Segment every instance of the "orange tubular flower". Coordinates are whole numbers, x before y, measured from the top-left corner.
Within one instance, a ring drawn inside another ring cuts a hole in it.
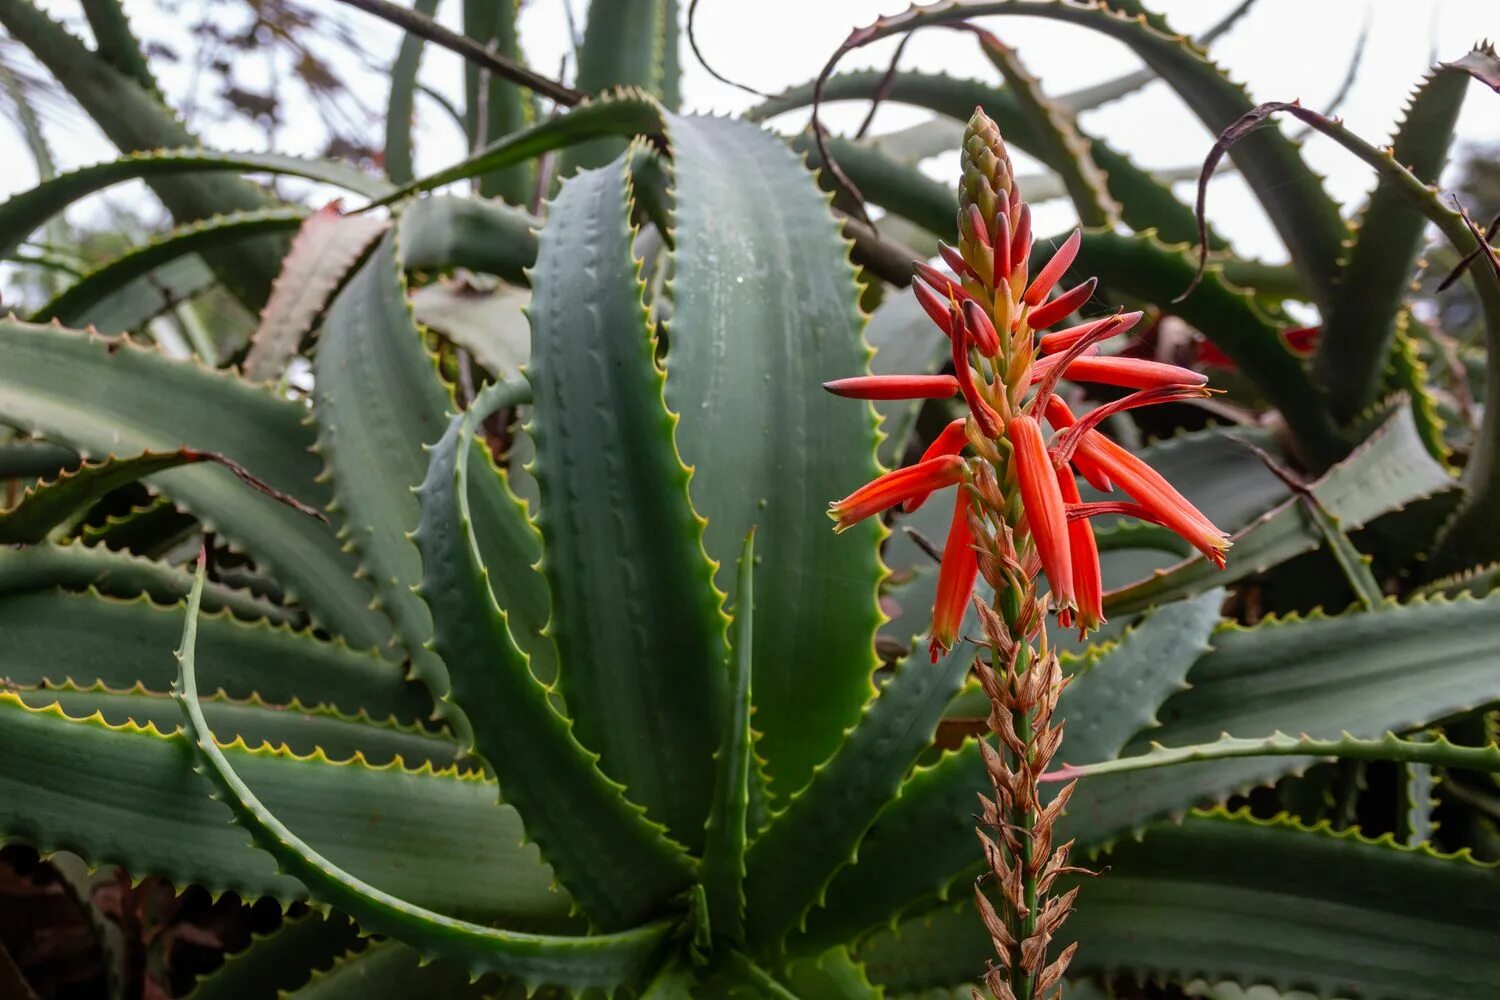
[[[968,520],[969,494],[962,487],[957,493],[955,508],[941,562],[931,630],[930,655],[934,663],[956,643],[958,631],[976,582],[978,567]]]
[[[957,394],[959,390],[959,382],[951,375],[871,375],[846,378],[824,383],[824,388],[832,394],[850,398],[872,400],[902,400],[947,398]]]
[[[1075,593],[1078,605],[1076,624],[1081,639],[1090,631],[1098,629],[1105,621],[1103,606],[1102,575],[1096,541],[1092,527],[1086,517],[1076,518],[1072,516],[1075,505],[1082,506],[1080,493],[1071,469],[1065,465],[1056,471],[1059,488],[1068,513],[1068,535]]]
[[[958,418],[950,423],[934,440],[923,453],[919,462],[925,462],[931,459],[947,455],[957,455],[967,446],[967,418]],[[930,494],[923,494],[907,500],[903,506],[903,510],[909,513],[918,509],[925,501]]]
[[[1007,428],[1007,436],[1013,448],[1016,474],[1029,526],[1051,589],[1054,606],[1060,610],[1076,608],[1073,573],[1066,507],[1039,425],[1032,416],[1021,414],[1012,418]]]
[[[922,462],[883,475],[842,500],[830,504],[828,511],[830,517],[836,521],[835,531],[841,532],[863,520],[917,496],[921,496],[961,481],[966,470],[965,462],[954,454]]]

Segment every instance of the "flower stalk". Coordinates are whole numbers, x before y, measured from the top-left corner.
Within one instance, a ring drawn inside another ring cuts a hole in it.
[[[899,506],[912,511],[936,491],[955,486],[954,513],[942,555],[929,649],[934,663],[962,640],[982,646],[973,669],[990,702],[989,738],[980,742],[992,795],[982,796],[977,833],[988,870],[976,884],[976,906],[996,952],[982,975],[984,985],[997,1000],[1055,998],[1077,945],[1052,947],[1076,899],[1077,887],[1055,892],[1060,876],[1083,871],[1068,864],[1072,843],[1055,844],[1055,827],[1074,789],[1070,782],[1044,803],[1039,789],[1064,736],[1054,711],[1067,681],[1045,630],[1048,613],[1083,635],[1105,622],[1098,552],[1089,518],[1105,514],[1134,516],[1170,527],[1222,566],[1229,540],[1156,472],[1096,429],[1103,417],[1137,407],[1205,396],[1204,377],[1186,368],[1104,354],[1100,344],[1129,330],[1141,319],[1139,312],[1099,317],[1048,333],[1088,304],[1098,285],[1092,278],[1063,289],[1082,242],[1075,231],[1038,274],[1030,275],[1031,214],[1015,182],[1008,153],[995,123],[977,108],[966,129],[961,155],[957,246],[942,245],[939,257],[952,273],[918,261],[913,289],[920,305],[951,343],[953,375],[857,376],[826,384],[834,394],[865,399],[962,397],[968,413],[945,428],[916,464],[884,475],[829,507],[838,529]],[[1078,420],[1056,392],[1060,379],[1134,389],[1134,393]],[[1084,503],[1076,476],[1103,492],[1118,487],[1129,499]],[[979,615],[980,635],[960,635],[971,600]],[[975,595],[981,577],[993,596],[987,601]]]

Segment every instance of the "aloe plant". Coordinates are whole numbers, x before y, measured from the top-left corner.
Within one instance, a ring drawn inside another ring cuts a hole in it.
[[[8,255],[69,205],[122,180],[145,178],[180,225],[0,323],[0,837],[50,854],[269,903],[287,912],[278,926],[196,985],[194,996],[633,995],[652,997],[966,997],[995,954],[971,885],[987,867],[975,835],[976,795],[1007,802],[984,759],[994,682],[978,611],[963,619],[943,497],[835,535],[828,502],[937,447],[954,420],[955,353],[898,237],[936,249],[958,226],[971,270],[983,254],[957,188],[938,185],[874,137],[776,136],[753,122],[815,99],[893,100],[930,109],[954,128],[928,130],[954,143],[979,102],[1008,144],[1035,154],[1085,228],[1076,240],[1039,238],[1030,272],[1098,274],[1098,297],[1141,313],[1120,359],[1102,367],[1208,366],[1228,392],[1099,423],[1117,468],[1149,465],[1231,538],[1227,568],[1085,487],[1073,503],[1093,515],[1100,586],[1076,612],[1100,628],[1087,644],[1047,624],[1047,647],[1072,679],[1046,708],[1062,737],[1041,788],[1077,780],[1050,833],[1099,878],[1060,872],[1052,893],[1080,891],[1051,957],[1073,947],[1067,995],[1101,996],[1149,983],[1265,984],[1327,997],[1485,997],[1497,976],[1495,408],[1461,428],[1434,388],[1442,343],[1405,293],[1429,222],[1464,256],[1491,344],[1500,344],[1500,265],[1465,216],[1429,189],[1471,79],[1500,83],[1492,50],[1436,68],[1420,86],[1388,154],[1300,109],[1296,113],[1378,172],[1379,185],[1355,227],[1273,127],[1241,134],[1277,111],[1258,106],[1194,44],[1137,4],[1020,1],[925,7],[854,33],[840,52],[925,25],[994,18],[974,37],[996,64],[996,79],[836,72],[735,120],[677,110],[678,17],[671,0],[594,5],[574,88],[519,71],[511,5],[465,4],[462,35],[402,13],[412,30],[393,71],[384,178],[339,163],[191,146],[162,102],[116,4],[90,3],[91,50],[24,0],[0,0],[0,16],[127,154],[60,174],[0,205]],[[1121,39],[1215,131],[1291,251],[1291,266],[1242,261],[1159,179],[1089,135],[1004,43],[1004,15],[1048,16]],[[421,46],[445,44],[469,57],[464,161],[420,177],[409,140]],[[831,397],[822,383],[911,375],[946,391],[869,406]],[[305,177],[343,188],[350,207],[282,204],[245,174]],[[183,300],[218,286],[246,307],[225,329],[196,327]],[[1102,402],[1079,384],[1054,390],[1081,416]],[[1310,303],[1317,334],[1298,334],[1283,304]],[[917,643],[939,602],[936,663]],[[1105,320],[1086,294],[1051,308]],[[1494,398],[1482,358],[1470,388]]]

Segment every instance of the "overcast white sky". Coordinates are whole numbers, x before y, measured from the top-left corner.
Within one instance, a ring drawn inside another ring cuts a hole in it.
[[[1325,104],[1343,79],[1362,26],[1369,22],[1369,35],[1359,79],[1340,112],[1354,131],[1382,143],[1431,57],[1455,59],[1480,37],[1500,38],[1500,0],[1262,0],[1214,49],[1215,57],[1260,100],[1299,98],[1314,108]],[[771,93],[811,78],[852,28],[906,8],[905,0],[700,0],[698,42],[719,71]],[[1125,46],[1086,29],[1024,16],[989,19],[991,29],[1014,48],[1050,93],[1061,93],[1132,71],[1141,65]],[[1148,167],[1177,167],[1201,162],[1211,138],[1165,84],[1155,82],[1136,95],[1084,116],[1083,124]],[[1214,181],[1209,212],[1244,254],[1275,259],[1284,256],[1242,182],[1232,177]],[[902,66],[988,79],[997,76],[968,36],[950,32],[920,32],[908,47]],[[563,0],[528,0],[520,23],[526,54],[535,67],[553,73],[570,47]],[[1337,198],[1352,207],[1373,182],[1366,168],[1327,140],[1312,139],[1307,156]],[[756,103],[756,98],[711,79],[684,48],[684,98],[689,110],[736,112]],[[463,155],[462,143],[451,123],[430,104],[418,104],[418,169],[434,170]],[[1458,130],[1463,141],[1500,141],[1500,96],[1473,83]],[[1236,0],[1153,0],[1179,30],[1194,34],[1221,17]],[[79,165],[112,156],[112,149],[85,124],[73,123],[65,135],[51,135],[64,165]],[[127,0],[126,7],[146,36],[178,38],[187,17],[164,18],[154,0]],[[458,57],[428,46],[422,80],[451,95],[462,88]],[[276,143],[281,152],[314,154],[324,138],[310,123],[297,121],[296,111]],[[349,10],[369,49],[394,55],[399,35],[373,18]],[[0,158],[0,196],[36,183],[25,156]],[[207,128],[206,141],[228,148],[263,148],[265,139],[253,129]],[[847,56],[841,67],[885,66],[895,43],[892,39]],[[920,121],[924,113],[891,105],[877,115],[875,133]],[[370,104],[383,108],[385,81],[371,72],[360,83]],[[859,121],[863,107],[832,108],[826,118],[835,129]],[[190,80],[163,66],[166,88],[175,95],[186,93]],[[77,0],[47,0],[43,5],[60,13],[77,13]],[[1049,228],[1066,223],[1066,209],[1060,206],[1042,221]],[[452,0],[443,5],[444,20],[456,20],[461,5]],[[787,116],[777,127],[798,127],[806,116]],[[947,176],[953,166],[936,162],[928,169]],[[588,4],[571,0],[580,20]],[[336,0],[311,0],[334,9]]]

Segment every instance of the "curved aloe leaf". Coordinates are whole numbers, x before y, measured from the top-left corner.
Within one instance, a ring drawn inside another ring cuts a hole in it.
[[[881,529],[872,522],[836,536],[830,529],[822,507],[876,476],[874,412],[840,403],[820,390],[820,382],[862,370],[868,359],[853,270],[824,197],[790,152],[767,133],[739,121],[673,116],[669,127],[675,157],[676,247],[667,389],[669,405],[684,417],[676,432],[684,459],[695,468],[692,490],[695,508],[708,518],[708,551],[725,564],[753,525],[760,560],[754,666],[756,723],[775,792],[786,795],[805,784],[816,764],[827,758],[872,692],[873,637],[880,615],[874,592],[883,572],[877,552]]]
[[[446,961],[430,962],[417,950],[398,940],[387,938],[339,957],[329,968],[316,970],[305,984],[278,995],[285,1000],[393,1000],[421,996],[452,998],[456,1000],[478,1000],[485,997],[512,1000],[526,997],[526,989],[518,982],[513,989],[495,993],[496,983],[491,977],[471,982],[471,974],[460,965]]]
[[[41,308],[32,317],[33,321],[55,320],[69,326],[87,325],[88,311],[102,299],[156,269],[183,257],[270,233],[284,233],[298,228],[308,216],[306,210],[298,208],[253,211],[213,217],[187,225],[126,253],[89,273]]]
[[[663,399],[664,376],[655,361],[656,344],[642,303],[639,264],[633,256],[627,171],[624,161],[568,181],[553,204],[533,275],[531,381],[534,397],[528,431],[537,448],[531,469],[539,485],[545,572],[553,594],[552,634],[562,663],[559,684],[581,742],[600,753],[603,770],[628,788],[628,794],[690,848],[700,848],[714,782],[712,754],[719,744],[726,688],[723,598],[713,587],[713,567],[703,549],[703,526],[689,498],[689,470],[678,455],[673,416]],[[763,544],[769,562],[775,543]]]
[[[48,476],[54,476],[66,469],[77,465],[79,461],[78,455],[66,446],[42,440],[20,439],[0,441],[0,479],[32,479]]]
[[[1255,106],[1242,86],[1233,83],[1205,54],[1184,37],[1170,31],[1161,19],[1136,18],[1114,12],[1104,5],[1057,2],[1036,3],[1017,0],[989,0],[985,2],[908,8],[903,14],[885,18],[858,34],[859,45],[928,26],[998,15],[1040,16],[1088,27],[1125,43],[1176,92],[1212,133],[1219,134]],[[1302,158],[1296,144],[1276,130],[1265,130],[1245,140],[1235,151],[1234,160],[1287,247],[1292,259],[1322,303],[1328,302],[1336,282],[1342,244],[1349,234],[1336,206]]]
[[[1349,423],[1374,401],[1397,330],[1397,323],[1422,244],[1426,220],[1407,203],[1390,180],[1379,183],[1360,220],[1357,237],[1340,272],[1337,287],[1328,307],[1313,366],[1314,376],[1326,389],[1336,419]],[[1391,154],[1425,182],[1435,183],[1444,164],[1470,78],[1464,71],[1449,67],[1437,67],[1426,77],[1410,100],[1407,113],[1391,144]]]
[[[608,3],[590,4],[582,45],[578,51],[577,87],[591,94],[605,94],[615,88],[635,89],[659,97],[663,90],[666,32],[667,0],[614,0]],[[617,157],[626,148],[623,140],[598,139],[580,145],[563,154],[561,172],[565,176],[580,168],[600,167]]]
[[[275,488],[312,506],[324,505],[328,490],[317,482],[319,463],[307,450],[314,439],[301,406],[266,389],[191,362],[175,362],[125,339],[108,340],[80,332],[0,320],[0,417],[94,458],[121,451],[171,450],[183,447],[224,454]],[[355,577],[356,562],[341,547],[332,528],[242,486],[228,470],[199,467],[160,473],[152,483],[190,513],[252,555],[263,570],[273,571],[292,597],[307,607],[315,620],[357,647],[384,646],[391,632],[387,621],[369,606],[372,592]]]
[[[1039,138],[1032,133],[1012,94],[983,81],[958,79],[944,75],[902,71],[888,79],[884,71],[870,70],[833,75],[824,89],[824,101],[860,99],[865,101],[883,93],[887,101],[923,107],[960,123],[967,121],[977,104],[1000,123],[1008,143],[1028,153],[1044,148]],[[1165,240],[1188,242],[1197,240],[1197,221],[1191,208],[1177,199],[1170,188],[1095,137],[1088,137],[1095,161],[1105,174],[1110,195],[1121,205],[1123,221],[1138,231],[1156,228]],[[746,117],[759,120],[812,104],[813,85],[797,86],[751,110]],[[1227,244],[1211,231],[1210,246],[1219,250]]]
[[[747,856],[747,910],[749,938],[763,946],[778,947],[787,935],[804,927],[808,911],[820,903],[832,877],[857,857],[860,842],[893,797],[922,752],[930,747],[939,719],[967,676],[974,657],[974,645],[962,642],[934,666],[920,652],[906,658],[832,756],[816,768],[807,787],[795,794],[753,843]]]
[[[957,212],[957,195],[953,188],[928,177],[915,167],[898,162],[879,150],[850,140],[830,136],[825,142],[830,153],[868,201],[935,234],[948,236],[953,231]],[[808,167],[821,171],[823,165],[810,133],[802,133],[793,139],[791,148],[805,157]]]
[[[1107,855],[1108,874],[1083,883],[1083,904],[1064,926],[1059,943],[1077,940],[1081,946],[1070,972],[1184,983],[1197,978],[1311,991],[1316,995],[1425,1000],[1484,994],[1500,967],[1488,933],[1500,913],[1492,895],[1479,888],[1493,882],[1494,869],[1461,856],[1442,856],[1427,848],[1411,849],[1321,827],[1309,829],[1282,819],[1267,822],[1216,812],[1194,814],[1180,826],[1162,824],[1149,828],[1139,842],[1123,842]],[[869,940],[857,953],[889,996],[967,984],[994,952],[976,912],[968,903],[910,920]]]
[[[1430,457],[1414,423],[1409,406],[1402,405],[1362,446],[1306,488],[1319,507],[1344,531],[1358,529],[1378,517],[1425,498],[1456,488],[1458,483]],[[1167,569],[1156,571],[1150,578],[1107,593],[1106,608],[1111,614],[1128,614],[1157,603],[1191,594],[1201,587],[1224,584],[1258,573],[1327,543],[1326,536],[1299,497],[1293,495],[1233,535],[1235,557],[1223,572],[1195,555]]]
[[[1057,781],[1149,770],[1186,763],[1252,757],[1286,756],[1335,758],[1371,761],[1385,761],[1462,769],[1491,773],[1500,772],[1500,746],[1475,747],[1454,745],[1441,737],[1430,740],[1407,740],[1390,733],[1379,739],[1361,739],[1346,735],[1337,739],[1320,739],[1277,732],[1265,737],[1241,738],[1226,736],[1209,743],[1169,747],[1153,740],[1145,753],[1076,767],[1066,764],[1046,777]]]
[[[628,926],[689,885],[692,867],[682,849],[668,840],[595,765],[597,758],[574,739],[571,721],[558,714],[511,634],[505,611],[497,606],[476,544],[467,487],[472,438],[482,420],[496,409],[525,397],[521,387],[501,382],[481,396],[465,415],[455,418],[432,454],[428,474],[420,491],[422,518],[416,537],[423,559],[422,595],[432,609],[435,629],[434,650],[448,666],[453,701],[467,716],[476,750],[487,760],[504,786],[506,799],[525,815],[527,835],[543,846],[560,879],[591,918],[605,927]]]
[[[602,137],[660,136],[662,129],[662,109],[656,101],[641,92],[627,89],[599,97],[554,117],[498,139],[459,163],[405,185],[377,200],[374,205],[390,204],[418,193],[533,159],[542,154]]]
[[[71,850],[95,866],[119,864],[136,875],[161,874],[180,886],[197,883],[216,893],[233,890],[249,900],[268,896],[287,903],[305,894],[297,880],[278,874],[270,858],[249,846],[223,806],[210,798],[211,784],[194,770],[195,754],[186,737],[128,724],[112,728],[99,720],[71,720],[58,708],[28,709],[14,693],[0,692],[0,836],[32,844],[42,851]],[[568,928],[569,898],[552,887],[552,875],[534,848],[520,846],[523,830],[515,810],[496,805],[496,786],[479,775],[389,766],[375,769],[357,761],[334,763],[320,753],[301,758],[284,751],[250,750],[237,743],[222,750],[269,808],[296,819],[298,832],[340,866],[421,904],[465,917],[539,929]],[[428,858],[421,867],[408,864],[413,851]]]
[[[342,216],[337,203],[331,203],[305,219],[292,243],[252,337],[241,370],[252,382],[279,379],[291,357],[298,351],[344,278],[387,227],[388,221],[369,215]]]
[[[10,255],[29,235],[74,202],[116,184],[135,179],[218,172],[263,173],[299,177],[339,187],[373,198],[389,192],[391,186],[339,161],[306,159],[275,153],[230,153],[189,146],[134,154],[64,173],[0,202],[0,254]]]
[[[70,325],[91,328],[102,334],[109,335],[140,330],[156,318],[191,300],[216,285],[218,278],[199,253],[190,253],[176,258],[95,297],[74,312]],[[203,350],[200,355],[213,361],[209,351]]]
[[[185,448],[167,452],[146,452],[133,456],[111,456],[99,461],[86,461],[76,468],[60,473],[56,479],[41,481],[26,490],[13,506],[0,511],[0,544],[19,544],[40,542],[56,527],[87,510],[91,505],[111,491],[159,472],[202,462],[215,462],[233,470],[237,467],[222,456]]]
[[[788,942],[789,950],[799,954],[816,953],[891,921],[902,911],[946,892],[978,867],[979,855],[972,818],[977,794],[990,791],[986,772],[976,744],[972,743],[911,775],[860,845],[859,859],[836,876],[822,898],[822,907],[809,914],[806,932]],[[1224,594],[1220,591],[1160,608],[1088,662],[1062,694],[1057,711],[1067,730],[1062,753],[1076,759],[1112,759],[1138,729],[1150,723],[1158,706],[1183,684],[1183,677],[1206,648]]]
[[[97,545],[68,542],[0,549],[0,597],[58,589],[76,591],[95,589],[102,595],[125,598],[147,595],[158,603],[171,603],[186,597],[191,588],[192,575],[178,566]],[[282,624],[295,620],[297,612],[274,604],[252,593],[212,581],[205,586],[202,605],[209,611],[227,610],[244,621],[263,619]]]
[[[451,738],[413,724],[376,723],[366,715],[345,715],[325,706],[305,706],[295,698],[288,704],[272,704],[255,695],[236,700],[219,693],[203,702],[206,714],[221,733],[234,735],[252,748],[265,744],[303,754],[321,752],[335,760],[347,760],[358,754],[364,762],[379,767],[398,759],[410,766],[452,767],[458,756],[458,748]],[[69,718],[90,718],[97,712],[107,724],[120,725],[128,722],[170,733],[180,724],[180,711],[169,694],[150,691],[139,683],[126,690],[114,690],[100,684],[82,688],[70,683],[39,688],[15,688],[20,701],[35,709],[57,704]]]
[[[256,844],[275,859],[279,868],[301,881],[314,897],[347,913],[365,930],[395,936],[408,943],[426,957],[448,959],[469,970],[471,977],[493,971],[521,978],[529,987],[554,984],[570,988],[604,987],[613,989],[639,979],[671,927],[666,921],[615,934],[570,938],[508,931],[452,917],[418,906],[344,871],[285,826],[236,772],[235,767],[213,738],[197,694],[195,651],[199,590],[197,585],[188,602],[186,623],[178,656],[179,672],[177,687],[186,733],[219,799],[229,806],[235,822],[249,831]]]
[[[284,918],[280,926],[268,934],[254,937],[246,948],[226,955],[223,964],[211,974],[197,981],[189,996],[194,1000],[278,1000],[283,990],[292,990],[304,985],[315,971],[328,968],[361,941],[358,929],[345,915],[311,911],[300,917]]]
[[[517,285],[529,285],[527,271],[535,261],[539,220],[520,209],[479,199],[436,196],[412,201],[400,215],[398,241],[406,268],[413,271],[444,271],[459,267],[491,274]]]
[[[754,568],[754,532],[747,537],[740,557],[736,589],[737,601],[731,626],[729,668],[729,699],[720,746],[715,756],[717,767],[713,804],[705,830],[705,844],[700,869],[712,931],[736,942],[743,939],[744,929],[747,821],[753,762],[753,734],[751,728],[753,650]]]
[[[158,606],[143,598],[127,600],[43,590],[0,598],[0,619],[8,640],[0,650],[0,674],[21,685],[57,684],[68,680],[85,687],[99,682],[117,690],[141,682],[150,690],[165,691],[170,684],[170,667],[161,656],[173,647],[177,608]],[[299,698],[309,704],[327,704],[347,713],[366,712],[371,718],[414,722],[431,716],[431,702],[420,686],[409,684],[396,664],[285,627],[237,620],[225,613],[203,617],[203,645],[225,666],[215,684],[239,699],[257,695],[273,703],[288,703]]]

